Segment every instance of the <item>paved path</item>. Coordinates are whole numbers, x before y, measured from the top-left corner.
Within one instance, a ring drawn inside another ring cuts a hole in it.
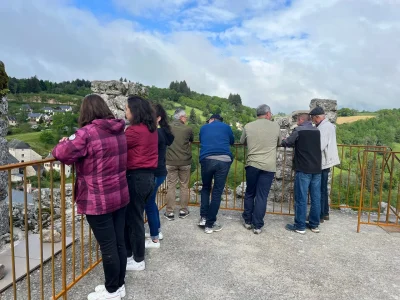
[[[375,226],[363,226],[360,234],[356,234],[356,217],[336,211],[331,216],[331,220],[321,225],[321,233],[317,234],[307,231],[306,236],[286,231],[283,225],[292,221],[291,217],[266,215],[266,228],[261,235],[255,235],[241,226],[239,212],[220,211],[219,219],[224,225],[224,229],[220,232],[207,235],[195,224],[198,218],[198,208],[192,208],[192,214],[185,220],[168,221],[163,218],[162,225],[165,238],[160,249],[152,249],[147,252],[145,272],[129,272],[126,279],[127,299],[153,300],[158,299],[199,299],[203,300],[236,299],[322,299],[326,300],[333,299],[400,299],[400,236],[397,232],[390,234]],[[75,286],[69,294],[69,299],[86,299],[86,295],[102,280],[102,267],[100,266]]]

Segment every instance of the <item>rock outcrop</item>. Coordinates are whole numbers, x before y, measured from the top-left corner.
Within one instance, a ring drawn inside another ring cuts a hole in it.
[[[38,206],[39,194],[37,190],[32,193],[33,203],[28,204],[27,208],[29,209],[25,213],[24,204],[13,203],[13,226],[25,231],[25,214],[27,214],[28,226],[28,230],[34,233],[39,233],[39,210]],[[56,230],[60,231],[61,207],[61,194],[60,189],[53,189],[53,197],[51,197],[50,189],[46,188],[41,190],[41,211],[42,215],[41,217],[42,229],[48,229],[51,225],[51,199],[53,199],[53,220],[55,221],[54,225]],[[66,213],[71,212],[72,202],[72,184],[67,184],[65,188],[66,192]]]
[[[7,135],[8,127],[7,115],[8,113],[8,106],[7,99],[6,95],[8,91],[8,79],[3,62],[0,61],[0,165],[4,165],[7,164],[8,156],[8,145],[5,136]],[[0,172],[0,236],[2,236],[9,232],[9,218],[8,203],[4,201],[7,196],[8,184],[8,176],[7,172]],[[5,241],[0,240],[0,248]]]
[[[336,100],[322,99],[312,99],[310,103],[310,110],[311,110],[316,107],[322,107],[324,110],[329,121],[335,124],[337,119],[337,102]]]
[[[126,101],[129,95],[138,95],[146,97],[148,96],[148,89],[141,84],[137,83],[116,81],[91,81],[91,90],[95,93],[100,95],[106,102],[115,116],[118,118],[125,119],[125,111]]]

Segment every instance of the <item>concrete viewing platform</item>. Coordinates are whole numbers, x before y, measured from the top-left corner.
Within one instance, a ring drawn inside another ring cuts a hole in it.
[[[199,208],[191,208],[191,214],[187,219],[171,221],[162,218],[162,228],[164,239],[160,249],[148,249],[146,255],[146,270],[142,272],[128,272],[126,278],[127,299],[149,300],[158,299],[208,299],[319,299],[364,299],[400,299],[400,234],[387,232],[376,226],[363,226],[360,233],[356,233],[356,216],[333,211],[330,220],[321,225],[321,233],[316,234],[309,231],[304,235],[289,232],[284,229],[285,224],[292,222],[294,217],[270,215],[265,216],[266,224],[262,235],[256,235],[242,227],[240,220],[240,212],[220,211],[219,220],[224,226],[222,231],[207,235],[197,225]],[[96,284],[101,284],[104,277],[101,264],[69,292],[69,299],[85,299],[86,295],[91,292]]]
[[[400,299],[400,233],[389,233],[377,226],[363,226],[360,233],[356,233],[357,216],[337,211],[331,212],[331,220],[321,225],[321,232],[317,234],[309,231],[304,235],[286,231],[283,226],[294,221],[292,216],[265,215],[266,225],[261,235],[256,235],[244,228],[240,221],[241,212],[227,211],[220,211],[218,219],[224,226],[222,231],[207,235],[197,225],[199,208],[193,206],[189,218],[169,221],[162,217],[162,229],[164,236],[160,249],[151,249],[146,251],[146,270],[141,272],[128,272],[126,278],[126,300],[183,299],[215,300],[230,299],[305,299],[309,300],[370,299]],[[68,295],[68,299],[87,299],[87,295],[94,290],[95,285],[103,283],[103,270],[100,264],[72,288]],[[22,293],[25,285],[24,280],[18,283],[19,299],[25,299]],[[1,294],[1,299],[12,299],[11,289]],[[34,291],[39,287],[32,286],[33,299],[38,299]],[[32,273],[31,278],[34,283],[36,275]]]

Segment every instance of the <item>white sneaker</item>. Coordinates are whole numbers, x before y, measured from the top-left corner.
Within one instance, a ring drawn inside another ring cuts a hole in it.
[[[147,239],[145,242],[145,248],[160,248],[160,242],[155,242],[151,239]]]
[[[159,232],[159,240],[163,240],[163,236],[162,232]],[[145,238],[151,238],[151,237],[150,233],[145,233]]]
[[[141,271],[145,270],[145,261],[139,262],[139,263],[132,259],[127,262],[126,270],[129,271]]]
[[[118,291],[113,293],[108,293],[107,290],[104,289],[103,291],[99,292],[94,292],[89,294],[87,299],[90,300],[121,300],[121,297],[119,292]]]
[[[121,293],[120,294],[121,299],[122,298],[126,296],[125,285],[124,285],[118,289],[117,292]],[[99,292],[98,293],[102,292],[106,290],[105,285],[98,285],[97,287],[96,285],[95,292]]]

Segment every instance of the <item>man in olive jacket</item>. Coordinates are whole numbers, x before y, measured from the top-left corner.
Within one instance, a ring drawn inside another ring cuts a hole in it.
[[[168,188],[167,193],[167,204],[166,211],[164,215],[168,220],[174,220],[174,214],[176,199],[176,185],[179,178],[180,186],[180,205],[179,218],[186,218],[189,214],[188,208],[189,196],[189,186],[191,165],[192,159],[191,142],[193,142],[193,132],[191,128],[185,125],[187,121],[187,117],[186,112],[182,109],[176,109],[174,116],[174,120],[171,126],[171,131],[175,138],[171,146],[168,147],[166,155],[167,179]]]

